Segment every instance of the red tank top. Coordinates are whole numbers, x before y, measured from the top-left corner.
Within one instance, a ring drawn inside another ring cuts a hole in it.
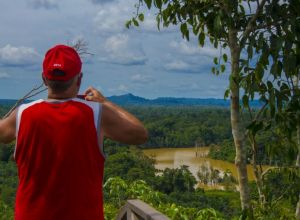
[[[103,202],[102,187],[104,160],[102,148],[102,140],[100,137],[101,104],[77,99],[65,100],[67,101],[51,102],[40,100],[20,106],[17,115],[17,126],[15,158],[18,167],[19,183],[16,197],[15,216],[16,220],[103,220]]]

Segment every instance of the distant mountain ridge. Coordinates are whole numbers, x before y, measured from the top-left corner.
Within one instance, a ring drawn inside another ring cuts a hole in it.
[[[136,96],[130,93],[118,96],[114,96],[108,97],[108,99],[117,104],[122,105],[147,105],[168,106],[227,106],[231,105],[229,100],[219,99],[209,98],[205,99],[195,98],[185,98],[165,97],[161,97],[154,99],[148,99]]]
[[[219,99],[211,98],[185,98],[165,97],[161,97],[154,99],[147,99],[142,97],[136,96],[130,93],[122,95],[115,96],[117,95],[106,97],[111,101],[119,105],[130,105],[153,106],[208,106],[225,107],[229,107],[230,105],[230,100]],[[5,99],[0,99],[0,105],[10,105],[14,104],[17,100]],[[261,105],[259,101],[255,100],[250,103],[253,107]]]

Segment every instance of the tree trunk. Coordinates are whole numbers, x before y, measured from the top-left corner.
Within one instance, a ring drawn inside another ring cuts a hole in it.
[[[298,125],[297,128],[297,138],[298,152],[296,162],[296,167],[300,168],[300,125]]]
[[[298,122],[297,131],[297,142],[298,152],[295,165],[296,167],[296,168],[300,169],[300,122]],[[300,220],[300,193],[299,195],[298,201],[297,203],[296,210],[295,214],[296,220]],[[299,90],[299,82],[300,74],[297,75],[297,76],[293,78],[293,85],[295,89],[295,90]],[[295,95],[295,92],[294,93]]]
[[[263,191],[263,183],[262,174],[262,170],[257,167],[257,144],[255,138],[256,137],[250,136],[252,134],[249,134],[249,139],[251,144],[252,150],[252,164],[254,173],[255,181],[256,183],[259,196],[259,202],[261,207],[264,208],[265,206],[266,201],[266,197]]]
[[[300,168],[300,125],[298,125],[297,128],[297,141],[298,149],[298,153],[296,161],[296,166],[299,170]],[[295,214],[296,220],[300,220],[300,193],[299,196],[298,202],[296,207],[296,211]]]
[[[238,175],[239,187],[241,204],[242,210],[246,213],[251,216],[252,212],[252,207],[251,207],[248,182],[247,167],[247,162],[245,144],[244,145],[245,137],[245,133],[240,121],[239,93],[239,67],[240,49],[238,43],[237,34],[237,30],[229,30],[229,45],[231,53],[231,75],[230,80],[231,102],[231,120],[232,132],[234,140],[236,152],[235,163],[237,169]]]
[[[296,208],[296,213],[295,214],[296,220],[300,220],[300,193],[299,196],[298,202]]]

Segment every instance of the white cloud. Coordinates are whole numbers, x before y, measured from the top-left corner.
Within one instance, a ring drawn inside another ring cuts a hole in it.
[[[185,71],[189,70],[189,64],[181,60],[176,60],[165,64],[164,66],[166,70],[173,71]]]
[[[118,64],[125,65],[144,65],[147,60],[141,48],[134,42],[130,42],[129,40],[129,36],[125,34],[117,34],[106,39],[106,40],[102,49],[102,55],[99,59],[100,61]]]
[[[36,9],[42,8],[49,9],[54,9],[58,8],[58,1],[56,0],[29,0],[29,2],[28,2],[30,6]]]
[[[122,34],[117,34],[119,35],[112,36],[107,39],[105,43],[105,47],[106,51],[113,52],[117,52],[115,51],[126,49],[128,42],[129,38],[128,35]]]
[[[5,72],[0,72],[0,79],[3,79],[10,78],[10,75]]]
[[[220,49],[216,49],[208,42],[206,42],[206,46],[202,47],[199,46],[195,39],[191,39],[191,41],[181,40],[172,40],[169,44],[169,48],[171,49],[171,53],[166,56],[166,60],[164,66],[167,71],[175,72],[190,73],[205,73],[210,72],[210,67],[214,66],[213,61],[213,57],[220,57]],[[229,53],[225,48],[221,53]]]
[[[13,66],[27,66],[32,65],[40,61],[40,57],[41,57],[38,53],[34,48],[26,47],[20,46],[22,47],[15,47],[8,44],[2,48],[0,48],[0,64],[4,65]]]
[[[110,2],[114,0],[89,0],[93,3],[96,4],[100,4]]]
[[[116,88],[120,91],[128,91],[128,87],[126,85],[120,84],[118,88]]]
[[[212,64],[211,65],[210,59],[204,58],[197,59],[197,57],[191,57],[191,59],[189,59],[185,57],[184,56],[181,60],[176,58],[177,59],[170,60],[169,58],[163,66],[165,70],[172,72],[185,73],[201,73],[201,74],[205,73],[210,72],[210,69],[207,69],[207,67],[211,68]]]
[[[134,10],[134,1],[130,0],[132,1],[119,0],[112,3],[101,5],[102,6],[94,19],[95,24],[98,31],[102,33],[103,32],[119,32],[126,29],[125,24],[126,20],[130,19],[130,16]]]
[[[100,3],[101,5],[101,7],[94,19],[94,21],[96,28],[101,35],[103,33],[122,32],[128,29],[125,26],[126,21],[130,19],[135,16],[136,8],[133,6],[139,1],[133,0],[118,0],[112,1],[104,0],[106,1],[96,0],[91,1],[95,3]],[[130,30],[136,30],[148,31],[158,33],[157,25],[155,17],[155,12],[146,10],[146,6],[142,6],[140,10],[144,9],[144,21],[139,23],[139,27],[131,27]],[[168,32],[173,30],[172,26],[166,29],[162,28],[161,31]],[[101,4],[102,3],[107,3],[105,4]]]
[[[131,77],[132,82],[136,83],[140,83],[145,84],[155,81],[154,78],[151,77],[151,76],[139,74],[136,74]]]
[[[214,57],[219,56],[219,50],[214,48],[211,46],[207,46],[201,47],[197,45],[192,44],[192,42],[188,42],[183,40],[179,42],[174,40],[170,42],[170,47],[173,48],[179,52],[184,55],[201,55],[205,56]]]
[[[129,88],[125,85],[123,84],[119,84],[117,88],[112,88],[108,89],[109,92],[113,92],[118,94],[126,92],[129,92]]]

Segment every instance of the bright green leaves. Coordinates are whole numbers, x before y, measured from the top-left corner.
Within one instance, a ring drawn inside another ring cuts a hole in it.
[[[128,28],[129,29],[132,23],[132,20],[128,20],[125,24],[126,28]]]
[[[222,26],[221,19],[220,15],[217,15],[214,20],[214,28],[215,32],[219,33],[221,30]]]
[[[126,28],[127,28],[129,29],[132,24],[137,27],[139,26],[139,21],[142,22],[144,21],[144,15],[145,14],[142,13],[138,14],[138,16],[133,18],[132,19],[127,21],[125,24]]]
[[[271,67],[271,71],[270,69],[271,74],[273,74],[275,78],[280,77],[281,77],[282,69],[283,68],[282,63],[281,61],[276,61],[278,62],[274,62]]]
[[[251,131],[252,135],[255,136],[257,132],[262,130],[264,127],[264,122],[260,120],[254,120],[253,122],[252,120],[252,124],[251,122],[247,127],[248,130]]]
[[[215,65],[218,65],[218,57],[214,57],[214,60],[213,61]]]
[[[162,0],[154,0],[154,3],[155,7],[159,9],[160,11],[162,7]]]
[[[213,74],[218,74],[216,68],[217,67],[212,67],[211,70]]]
[[[180,26],[180,30],[182,34],[182,37],[187,39],[188,41],[189,39],[189,32],[188,28],[187,23],[182,23]]]
[[[200,32],[199,36],[198,37],[198,41],[200,46],[203,47],[205,42],[205,33],[204,32]]]
[[[137,27],[139,26],[139,23],[137,19],[136,18],[132,18],[132,19],[127,21],[125,24],[126,28],[130,28],[130,27],[132,24]]]
[[[211,70],[213,74],[219,75],[220,73],[224,73],[226,69],[225,63],[229,60],[228,59],[227,54],[224,53],[221,57],[214,57],[213,62],[215,66],[214,68],[213,66]],[[222,62],[222,58],[224,62],[223,64]]]
[[[223,55],[223,59],[225,63],[226,63],[228,59],[227,54],[224,53]]]
[[[138,15],[138,19],[142,22],[144,21],[144,13],[143,15],[142,13]]]
[[[224,220],[217,211],[212,208],[206,208],[200,210],[197,208],[184,207],[170,202],[166,200],[166,196],[160,192],[153,189],[143,180],[137,180],[130,183],[125,181],[119,177],[112,177],[107,180],[104,185],[104,193],[107,197],[105,204],[105,216],[110,218],[108,219],[115,219],[117,209],[113,207],[121,207],[127,199],[139,199],[152,206],[159,211],[163,213],[172,219],[179,219],[188,220],[192,219],[199,220],[209,219],[220,220]]]
[[[148,8],[149,9],[150,9],[152,4],[152,0],[144,0],[144,1],[146,4]]]
[[[226,68],[224,64],[223,63],[220,67],[221,72],[223,73],[224,72]]]
[[[138,21],[134,18],[133,17],[132,21],[135,26],[139,26],[139,25]]]
[[[243,105],[245,108],[249,108],[249,97],[247,95],[243,95],[242,100]]]

